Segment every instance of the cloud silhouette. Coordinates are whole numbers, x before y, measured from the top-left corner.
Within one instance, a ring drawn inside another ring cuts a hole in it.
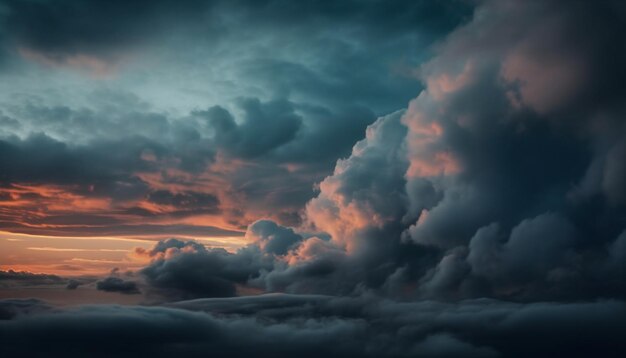
[[[118,292],[124,294],[139,294],[140,292],[136,282],[124,280],[118,277],[110,276],[96,282],[96,289],[99,290],[109,292]]]
[[[42,354],[80,356],[93,347],[99,347],[94,356],[118,354],[123,358],[145,353],[157,357],[165,357],[175,353],[193,357],[205,356],[207,351],[236,357],[254,354],[261,356],[287,356],[294,353],[312,357],[322,354],[332,357],[349,356],[358,357],[424,355],[435,357],[461,356],[466,357],[523,357],[527,356],[550,357],[556,353],[577,355],[603,352],[603,356],[618,357],[624,347],[620,334],[624,327],[626,309],[622,302],[608,301],[564,304],[544,303],[519,304],[488,300],[465,301],[461,305],[432,302],[397,302],[370,297],[355,298],[323,296],[262,295],[249,297],[196,300],[178,303],[171,307],[148,307],[101,305],[28,312],[0,322],[3,341],[0,352],[14,356],[25,356]],[[0,307],[38,307],[39,302],[17,301],[1,301]],[[72,337],[72,346],[68,350],[67,337]],[[109,343],[104,347],[98,345],[104,339]]]

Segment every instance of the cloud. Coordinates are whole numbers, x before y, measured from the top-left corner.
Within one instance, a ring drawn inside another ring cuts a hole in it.
[[[145,252],[152,260],[150,264],[141,270],[141,274],[145,277],[148,284],[160,291],[159,293],[167,297],[182,298],[211,297],[224,297],[236,295],[237,285],[246,283],[250,279],[259,275],[262,269],[268,269],[272,264],[271,259],[267,257],[256,247],[250,246],[239,249],[236,253],[230,253],[221,248],[209,249],[193,241],[183,241],[175,239],[170,239],[159,242],[151,251]]]
[[[269,220],[260,220],[249,225],[246,235],[249,239],[256,241],[260,248],[265,252],[277,255],[284,255],[288,252],[290,248],[303,239],[300,235],[296,234],[291,228],[283,227]]]
[[[425,1],[402,1],[390,6],[381,1],[364,3],[351,1],[339,6],[328,2],[306,1],[295,7],[280,0],[257,3],[253,1],[194,1],[177,4],[159,1],[141,1],[132,4],[98,1],[85,4],[71,0],[59,6],[48,1],[36,2],[4,1],[0,15],[0,57],[2,103],[0,153],[15,160],[0,164],[3,184],[55,184],[86,197],[111,198],[113,207],[98,216],[130,222],[116,212],[133,206],[128,201],[144,200],[131,213],[150,213],[152,221],[200,221],[214,214],[221,228],[240,229],[261,218],[270,218],[281,223],[297,224],[301,207],[316,194],[311,187],[330,173],[337,157],[345,157],[366,128],[379,116],[403,106],[423,86],[406,69],[428,58],[428,46],[467,18],[472,7],[456,0],[448,4]],[[212,207],[180,210],[152,206],[144,201],[152,193],[164,190],[176,195],[206,193],[219,199],[219,213]],[[79,221],[66,223],[73,226],[85,224]]]
[[[237,124],[231,114],[222,107],[212,107],[203,112],[196,112],[194,114],[207,118],[209,126],[214,130],[217,144],[237,156],[250,157],[258,156],[283,145],[294,139],[301,125],[302,121],[300,117],[294,113],[294,107],[292,103],[287,101],[273,101],[266,103],[261,103],[257,98],[247,98],[239,100],[239,105],[244,113],[241,124]]]
[[[189,191],[184,191],[176,194],[166,190],[157,190],[148,194],[147,201],[159,205],[173,207],[174,211],[170,211],[169,215],[178,216],[189,216],[203,214],[219,214],[220,212],[219,203],[220,205],[219,199],[214,195],[206,193]]]
[[[364,229],[372,227],[382,227],[393,220],[399,220],[406,203],[405,193],[395,189],[404,187],[405,180],[403,176],[408,164],[404,144],[406,129],[400,122],[402,112],[397,112],[379,119],[367,129],[366,138],[355,145],[349,158],[338,161],[333,175],[326,178],[319,185],[321,193],[307,204],[306,212],[307,218],[317,229],[328,232],[336,241],[343,241],[350,251]]]
[[[65,288],[70,290],[75,289],[84,282],[73,279],[69,279],[56,275],[39,273],[35,273],[24,271],[15,271],[10,269],[5,271],[0,270],[0,290],[4,291],[5,294],[12,295],[15,290],[34,288],[38,287],[48,289],[53,291],[66,284]]]
[[[96,282],[96,289],[99,290],[109,292],[118,292],[124,294],[139,294],[140,292],[136,282],[132,281],[127,281],[115,276],[110,276],[102,280]]]
[[[19,284],[30,285],[42,285],[57,284],[61,283],[65,280],[58,276],[54,275],[37,273],[33,273],[24,271],[15,271],[10,269],[6,271],[0,270],[0,284],[4,286],[4,282]]]
[[[78,288],[79,286],[83,284],[83,283],[79,281],[74,279],[70,279],[67,284],[66,287],[66,289],[70,290],[74,290]]]
[[[47,207],[47,214],[24,216],[25,223],[9,213],[1,215],[3,229],[20,233],[68,235],[120,235],[147,234],[163,232],[178,235],[197,235],[240,236],[240,232],[207,225],[192,225],[181,222],[185,217],[216,216],[221,213],[220,200],[216,195],[191,188],[174,188],[166,183],[154,183],[144,176],[157,175],[159,168],[146,154],[168,156],[168,150],[148,139],[135,137],[108,142],[102,142],[80,145],[70,145],[38,133],[25,139],[13,138],[0,141],[0,151],[5,154],[0,162],[2,171],[0,191],[14,209],[34,213],[42,207]],[[195,151],[194,154],[174,154],[180,167],[193,173],[196,165],[202,165],[208,159]],[[192,151],[188,140],[183,152]],[[194,165],[184,164],[193,161]]]
[[[86,6],[78,2],[72,1],[57,6],[50,2],[23,2],[10,0],[3,2],[4,9],[2,25],[7,34],[3,45],[10,47],[16,46],[25,58],[50,66],[64,66],[80,70],[84,69],[96,75],[103,75],[112,70],[133,46],[142,43],[141,39],[149,34],[146,23],[158,23],[163,26],[172,21],[161,16],[160,11],[174,11],[191,16],[194,12],[205,7],[190,3],[185,6],[170,6],[164,3],[160,4],[142,1],[132,4],[122,4],[97,1]],[[125,16],[130,11],[143,21],[134,21]]]
[[[489,295],[511,295],[527,299],[624,295],[610,284],[617,271],[598,272],[598,254],[606,258],[604,243],[612,241],[622,229],[617,192],[603,192],[600,179],[591,179],[608,153],[587,144],[597,142],[610,149],[624,137],[624,127],[615,121],[621,114],[612,96],[604,92],[608,82],[597,80],[605,76],[610,83],[613,75],[601,75],[601,54],[616,51],[614,46],[601,42],[592,45],[588,40],[617,25],[612,21],[584,34],[579,32],[579,22],[602,22],[604,12],[615,4],[609,3],[583,10],[586,6],[581,2],[559,13],[560,3],[530,4],[487,2],[477,9],[473,21],[453,32],[441,46],[437,55],[419,70],[429,86],[411,103],[403,120],[409,129],[408,143],[411,166],[423,169],[407,171],[408,188],[428,181],[435,191],[408,196],[418,218],[404,235],[418,244],[438,247],[445,253],[439,264],[441,269],[455,262],[454,272],[465,272],[450,289],[461,287],[464,295],[485,294],[484,285],[490,286]],[[440,167],[435,172],[429,170],[433,156]],[[588,100],[592,93],[602,96],[603,100]],[[508,20],[507,31],[491,31],[502,26]],[[559,71],[550,71],[551,63],[559,63]],[[579,131],[592,127],[598,129],[583,134]],[[602,220],[606,225],[596,226],[592,220]],[[454,163],[455,170],[447,170],[449,163]],[[599,112],[609,116],[599,120]],[[446,153],[445,157],[437,157],[437,153]],[[465,256],[472,269],[468,270]]]
[[[404,110],[380,117],[367,128],[365,138],[355,144],[349,157],[337,161],[334,172],[319,183],[319,194],[305,205],[302,227],[292,231],[264,221],[250,226],[248,236],[258,240],[240,253],[210,253],[211,258],[194,264],[201,268],[207,263],[228,268],[231,261],[248,262],[248,271],[233,282],[264,290],[299,293],[355,294],[365,289],[394,296],[451,300],[482,297],[528,301],[624,298],[624,290],[615,284],[623,274],[616,266],[604,264],[615,256],[624,227],[620,188],[624,186],[618,159],[626,133],[619,119],[623,114],[619,101],[601,88],[614,81],[608,71],[601,71],[602,54],[615,53],[615,47],[601,41],[594,44],[588,40],[617,25],[610,22],[581,35],[576,24],[586,6],[591,7],[586,23],[601,22],[609,3],[596,8],[581,2],[561,13],[559,3],[485,2],[478,7],[472,20],[451,33],[437,48],[435,56],[417,70],[427,87]],[[564,62],[563,72],[543,76],[536,63]],[[269,260],[267,266],[243,259],[251,254]],[[582,93],[599,95],[603,101],[585,101]],[[533,93],[542,90],[551,92],[536,102]],[[261,232],[261,226],[273,229],[275,238]],[[331,238],[327,241],[306,232],[323,233]],[[258,254],[268,248],[282,257]],[[590,72],[607,79],[586,78]],[[506,31],[495,31],[509,21]],[[212,273],[223,269],[211,266]],[[544,36],[550,28],[556,33]],[[231,281],[229,295],[234,292]],[[166,267],[168,259],[159,264]]]
[[[623,330],[626,312],[623,301],[560,304],[542,303],[519,304],[490,300],[464,301],[461,305],[432,302],[400,302],[378,299],[372,296],[355,297],[265,295],[247,297],[197,300],[178,303],[170,307],[150,307],[101,305],[56,309],[52,311],[31,311],[0,322],[0,330],[4,339],[0,351],[5,354],[18,355],[55,354],[63,352],[66,357],[79,356],[105,339],[109,343],[96,353],[105,356],[114,352],[123,356],[132,356],[141,352],[157,357],[168,356],[175,352],[192,357],[206,355],[206,351],[233,356],[246,356],[253,353],[260,356],[287,356],[297,353],[306,356],[351,356],[358,357],[426,355],[436,357],[460,356],[475,357],[522,357],[527,356],[548,357],[557,354],[590,354],[600,351],[607,357],[618,357],[624,345],[619,334]],[[2,306],[38,306],[39,302],[3,302]],[[66,348],[70,338],[73,343],[71,349]]]
[[[50,209],[46,216],[31,216],[26,227],[6,216],[6,229],[18,232],[36,229],[39,225],[54,224],[62,231],[79,229],[85,225],[106,226],[101,229],[116,231],[115,225],[125,226],[148,220],[155,224],[165,221],[181,224],[187,218],[213,216],[215,221],[225,218],[222,227],[238,228],[264,215],[268,207],[277,209],[274,217],[293,221],[300,206],[313,195],[311,184],[321,176],[319,163],[311,161],[307,143],[323,139],[308,137],[301,143],[294,136],[301,120],[287,101],[261,102],[255,98],[242,101],[245,108],[244,123],[238,126],[232,139],[223,129],[205,123],[207,114],[197,111],[189,118],[169,118],[156,113],[79,110],[66,107],[42,107],[29,105],[22,109],[22,123],[45,132],[31,133],[22,138],[14,135],[0,140],[0,150],[8,159],[0,162],[2,170],[3,196],[13,201],[13,205],[30,212],[43,205]],[[292,142],[289,159],[274,150]],[[74,132],[72,137],[79,138],[79,142],[69,143],[67,126]],[[180,231],[178,235],[195,235],[191,232]],[[275,138],[259,134],[272,132]],[[298,151],[303,159],[292,157]],[[263,155],[266,159],[253,159]],[[243,205],[248,210],[241,212]]]
[[[47,311],[52,309],[53,307],[45,302],[37,299],[4,299],[0,301],[0,321],[10,320],[21,315],[25,315],[30,313]]]
[[[50,2],[34,2],[4,1],[2,15],[8,44],[15,43],[41,51],[54,58],[70,54],[83,53],[112,56],[165,36],[165,31],[155,31],[155,29],[166,28],[188,36],[204,31],[209,35],[209,40],[217,42],[220,38],[224,17],[228,16],[237,23],[251,23],[266,31],[291,27],[299,31],[307,30],[328,23],[345,23],[345,27],[354,26],[360,28],[374,39],[390,34],[398,35],[408,31],[416,31],[440,33],[455,25],[469,10],[469,6],[461,2],[454,2],[457,7],[453,8],[444,4],[435,4],[425,1],[401,1],[391,8],[380,2],[364,4],[352,1],[340,6],[327,2],[307,1],[296,7],[280,1],[271,1],[261,4],[250,1],[227,2],[221,1],[190,1],[183,4],[174,4],[164,1],[139,1],[133,4],[111,3],[104,1],[95,1],[87,5],[72,1],[56,6]],[[381,22],[379,15],[381,10],[386,10],[388,18]],[[128,17],[128,13],[136,14],[132,20]],[[209,19],[215,24],[206,24]],[[375,23],[379,23],[378,27],[370,26]]]

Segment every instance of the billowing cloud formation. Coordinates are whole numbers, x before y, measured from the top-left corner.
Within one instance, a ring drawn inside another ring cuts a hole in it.
[[[106,278],[97,282],[96,283],[96,289],[98,290],[110,292],[118,292],[124,294],[139,294],[140,292],[136,282],[132,281],[128,281],[118,277],[110,276]],[[70,288],[69,284],[67,288]]]
[[[249,239],[256,242],[259,247],[266,252],[278,255],[285,255],[292,247],[303,239],[301,235],[296,234],[291,228],[283,227],[269,220],[259,220],[249,226],[247,235]]]
[[[259,275],[260,271],[265,268],[271,268],[272,262],[267,260],[259,249],[255,245],[240,249],[234,254],[230,253],[223,249],[207,249],[202,245],[192,241],[185,242],[175,239],[171,239],[158,243],[151,251],[138,250],[138,253],[146,255],[152,259],[151,264],[140,271],[152,287],[162,289],[161,293],[167,296],[178,298],[213,297],[234,296],[236,292],[236,285],[246,283],[249,279]]]
[[[301,125],[301,118],[295,114],[293,104],[287,101],[274,101],[263,104],[257,99],[246,99],[241,101],[241,106],[245,114],[242,125],[238,125],[230,113],[220,106],[212,107],[204,112],[196,112],[196,114],[207,118],[208,124],[215,132],[216,142],[228,151],[245,157],[261,155],[284,144],[293,140]],[[266,135],[259,136],[262,131]]]
[[[431,302],[415,302],[405,303],[364,297],[356,298],[321,296],[294,296],[273,295],[223,299],[210,299],[182,302],[170,307],[88,306],[50,311],[36,309],[42,302],[0,301],[0,308],[26,306],[31,308],[0,322],[1,352],[8,356],[62,355],[66,357],[80,356],[92,347],[100,347],[92,354],[104,357],[113,354],[124,357],[146,354],[156,357],[167,357],[177,353],[192,357],[206,356],[207,352],[218,355],[272,357],[297,355],[307,357],[388,357],[411,356],[446,357],[551,357],[555,354],[572,355],[592,355],[601,352],[604,357],[619,357],[625,347],[620,333],[626,328],[626,308],[622,302],[573,303],[560,305],[547,303],[516,304],[490,300],[465,301],[460,305]],[[67,346],[67,336],[74,338],[71,348]]]
[[[231,260],[249,263],[247,271],[237,266],[243,273],[231,282],[268,291],[343,294],[372,290],[393,296],[444,299],[487,297],[528,301],[624,298],[624,270],[617,260],[622,257],[625,205],[619,188],[626,187],[621,152],[626,136],[621,97],[613,95],[624,87],[614,79],[622,73],[603,69],[605,55],[626,56],[626,49],[610,42],[586,40],[619,28],[620,23],[599,20],[617,4],[606,2],[589,12],[582,1],[562,12],[558,3],[487,2],[477,9],[473,20],[455,31],[439,46],[437,55],[417,71],[428,86],[406,109],[380,118],[367,129],[366,138],[356,143],[349,157],[338,161],[333,174],[319,184],[319,194],[306,205],[301,234],[264,220],[250,226],[248,235],[259,239],[238,253],[224,254],[228,262],[215,258],[198,261],[229,268]],[[541,74],[535,64],[551,60],[564,63],[563,73]],[[582,36],[577,25],[582,21],[599,23]],[[184,260],[175,254],[158,265],[166,268],[168,261]],[[495,30],[508,20],[512,19],[504,33]],[[539,90],[550,92],[539,99],[534,97]],[[323,232],[331,237],[313,235],[305,232]],[[193,274],[193,265],[184,270]],[[616,87],[607,93],[608,84]]]

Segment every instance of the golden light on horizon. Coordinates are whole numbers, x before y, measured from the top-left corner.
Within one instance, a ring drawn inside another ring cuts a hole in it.
[[[0,239],[3,249],[0,253],[0,270],[28,271],[26,272],[53,274],[65,276],[98,275],[106,274],[114,268],[118,268],[123,271],[140,269],[146,263],[146,259],[133,255],[135,248],[149,249],[159,240],[174,237],[170,235],[161,236],[107,237],[65,237],[38,235],[20,234],[0,231]],[[201,243],[208,248],[223,248],[231,253],[247,244],[246,237],[193,237],[175,236],[178,238],[187,240],[191,239]]]

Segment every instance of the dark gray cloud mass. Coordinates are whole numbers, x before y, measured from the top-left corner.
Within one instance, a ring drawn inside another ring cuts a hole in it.
[[[626,295],[622,257],[626,207],[620,195],[624,185],[622,149],[626,134],[621,96],[623,85],[614,79],[624,75],[620,68],[606,68],[605,55],[625,56],[626,50],[621,44],[591,40],[623,26],[616,18],[626,16],[620,3],[606,2],[596,6],[582,2],[562,3],[485,2],[476,9],[473,20],[454,31],[438,46],[436,55],[417,70],[427,88],[402,111],[383,116],[367,128],[366,137],[355,145],[350,156],[337,162],[334,172],[319,184],[319,194],[307,203],[298,232],[265,220],[249,225],[247,236],[254,242],[235,253],[195,250],[157,259],[145,272],[159,268],[159,277],[192,277],[196,266],[210,271],[217,287],[228,281],[229,292],[218,290],[220,296],[234,294],[236,284],[263,290],[297,293],[356,294],[368,290],[396,297],[453,300],[484,297],[530,302],[540,300],[570,301],[606,298],[623,299]],[[236,130],[231,118],[221,109],[212,109],[223,131]],[[195,296],[209,293],[207,279],[186,288]],[[578,23],[597,24],[581,34]],[[160,288],[177,287],[179,280],[166,284],[161,280]],[[226,269],[237,261],[238,276]],[[505,31],[495,31],[508,23]]]
[[[52,306],[40,300],[34,299],[6,299],[0,301],[0,320],[10,320],[20,315],[36,312],[46,311],[52,309]]]
[[[73,279],[70,279],[67,284],[66,287],[67,290],[74,290],[78,288],[79,286],[83,284],[81,281]]]
[[[625,327],[626,309],[623,303],[612,301],[589,303],[552,304],[546,303],[517,304],[490,300],[465,301],[460,305],[431,302],[395,302],[372,297],[351,298],[345,297],[272,295],[223,299],[206,299],[178,303],[173,307],[130,307],[103,305],[51,310],[38,308],[43,304],[37,301],[1,301],[0,307],[10,309],[23,308],[12,319],[0,321],[0,352],[9,356],[20,357],[45,355],[50,356],[78,357],[87,352],[94,357],[148,355],[156,357],[165,357],[177,354],[193,357],[212,355],[275,357],[297,355],[307,357],[327,356],[332,357],[393,357],[416,356],[439,357],[550,357],[555,355],[619,357],[625,347],[620,333]],[[72,343],[68,344],[67,337],[72,337]]]
[[[277,255],[284,255],[297,243],[303,240],[302,236],[295,233],[292,228],[283,227],[270,220],[259,220],[248,227],[249,235],[257,240],[257,244],[266,252]]]
[[[245,114],[241,125],[237,125],[232,115],[220,107],[213,107],[204,112],[197,112],[198,115],[207,116],[208,124],[215,132],[216,142],[234,154],[245,157],[261,155],[294,139],[301,125],[301,118],[294,113],[293,105],[287,101],[274,101],[267,103],[262,103],[257,99],[242,99],[240,105]]]
[[[142,269],[141,273],[146,279],[148,284],[157,289],[163,289],[160,293],[168,297],[178,298],[217,297],[232,296],[236,295],[236,285],[245,283],[250,279],[259,275],[262,269],[271,269],[273,263],[270,257],[266,257],[257,247],[253,246],[240,249],[234,254],[222,249],[207,249],[202,245],[192,241],[183,241],[175,239],[170,239],[159,243],[151,250],[147,252],[139,249],[139,254],[145,254],[152,259],[151,264]]]
[[[139,294],[140,292],[136,282],[132,281],[125,280],[121,278],[113,276],[110,276],[96,282],[96,289],[99,290],[109,292],[118,292],[124,294]]]

